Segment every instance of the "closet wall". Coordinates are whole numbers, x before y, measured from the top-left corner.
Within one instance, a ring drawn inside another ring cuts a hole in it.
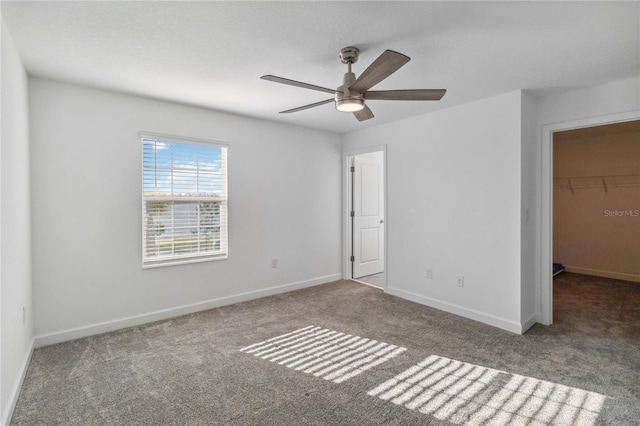
[[[553,146],[554,164],[554,202],[553,243],[554,262],[563,263],[567,271],[640,282],[640,121],[623,123],[555,133]]]

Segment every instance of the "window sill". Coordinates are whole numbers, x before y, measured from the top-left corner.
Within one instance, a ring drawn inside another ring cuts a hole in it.
[[[212,257],[207,257],[190,259],[170,260],[159,263],[142,264],[142,269],[150,269],[180,265],[206,262],[224,260],[228,260],[228,254],[224,255]]]

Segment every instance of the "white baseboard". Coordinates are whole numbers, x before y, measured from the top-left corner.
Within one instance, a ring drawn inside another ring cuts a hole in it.
[[[536,319],[538,318],[539,314],[535,314],[532,316],[527,320],[521,324],[521,330],[519,334],[523,334],[530,328],[539,321]]]
[[[11,421],[24,380],[25,379],[27,370],[30,363],[35,345],[35,339],[32,339],[31,341],[24,359],[20,367],[20,371],[9,396],[7,407],[0,420],[0,425],[9,425]]]
[[[630,281],[636,282],[640,282],[640,275],[629,274],[609,271],[605,271],[574,266],[563,265],[566,272],[570,272],[601,277],[608,278]]]
[[[488,314],[431,298],[407,291],[392,287],[387,287],[386,293],[396,296],[418,303],[461,316],[470,319],[477,321],[508,331],[518,334],[522,334],[524,327],[522,324],[501,318]]]
[[[35,347],[41,347],[63,342],[131,327],[215,308],[296,290],[339,280],[343,277],[341,272],[329,275],[292,283],[275,286],[259,290],[238,294],[177,307],[95,324],[37,336],[35,338]]]

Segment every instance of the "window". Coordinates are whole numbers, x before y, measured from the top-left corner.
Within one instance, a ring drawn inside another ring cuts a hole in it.
[[[227,258],[227,146],[205,141],[188,140],[144,134],[140,137],[143,145],[143,194],[142,198],[143,242],[143,267],[149,267]]]

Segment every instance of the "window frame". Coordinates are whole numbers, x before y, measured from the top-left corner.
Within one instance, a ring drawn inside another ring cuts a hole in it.
[[[141,220],[141,244],[142,268],[147,269],[212,261],[225,260],[229,257],[229,233],[228,178],[229,156],[229,144],[205,139],[191,138],[148,132],[140,132],[137,139],[141,149],[141,210],[140,214]],[[225,151],[221,158],[223,162],[222,168],[223,172],[222,182],[222,197],[204,197],[200,196],[186,197],[182,200],[175,200],[179,197],[165,197],[153,196],[145,197],[145,183],[144,150],[145,140],[153,140],[158,142],[177,143],[193,145],[202,145],[212,147],[221,148]],[[220,227],[221,241],[224,237],[225,250],[220,254],[206,254],[199,252],[195,254],[166,257],[158,259],[147,259],[145,254],[146,246],[145,238],[147,202],[162,201],[193,203],[208,201],[214,202],[221,201],[220,210]]]

